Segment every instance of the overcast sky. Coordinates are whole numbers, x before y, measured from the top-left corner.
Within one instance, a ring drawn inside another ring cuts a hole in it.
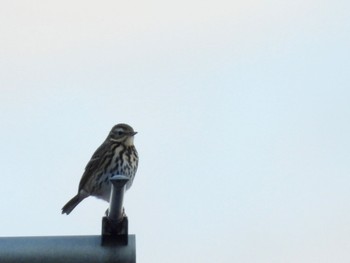
[[[61,208],[76,192],[84,167],[97,147],[102,143],[113,125],[122,122],[130,124],[138,133],[134,140],[140,156],[139,169],[133,186],[124,198],[130,233],[136,234],[137,258],[140,263],[180,262],[301,263],[350,262],[350,73],[350,2],[343,0],[228,1],[224,0],[208,1],[187,0],[173,1],[10,1],[2,0],[0,6],[0,117],[1,213],[0,236],[62,235],[83,235],[100,234],[102,218],[108,203],[92,198],[85,199],[69,216],[61,215]]]

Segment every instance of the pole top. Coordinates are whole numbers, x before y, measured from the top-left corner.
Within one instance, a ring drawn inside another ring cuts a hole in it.
[[[126,176],[122,175],[115,175],[110,178],[110,182],[112,183],[115,188],[119,189],[123,187],[129,180],[130,179]]]

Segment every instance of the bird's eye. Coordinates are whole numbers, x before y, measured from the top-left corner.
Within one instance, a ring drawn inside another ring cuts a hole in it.
[[[114,133],[119,136],[120,136],[124,134],[124,132],[120,130],[118,130]]]

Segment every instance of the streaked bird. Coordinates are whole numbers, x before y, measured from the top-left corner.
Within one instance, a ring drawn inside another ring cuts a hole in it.
[[[134,131],[132,127],[126,124],[118,124],[113,127],[105,140],[99,148],[95,151],[87,165],[80,181],[78,192],[62,209],[62,214],[68,214],[84,199],[89,196],[94,196],[109,202],[110,194],[111,190],[110,177],[116,175],[124,175],[130,178],[126,186],[127,191],[131,187],[138,167],[138,154],[134,145],[134,136],[137,132]]]

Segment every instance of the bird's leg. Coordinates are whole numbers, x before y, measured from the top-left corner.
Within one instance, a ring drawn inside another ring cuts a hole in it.
[[[122,218],[126,217],[125,209],[123,206],[122,210],[121,217]],[[105,212],[105,216],[108,217],[109,215],[109,207]]]
[[[125,208],[123,206],[122,211],[122,218],[126,217]]]

